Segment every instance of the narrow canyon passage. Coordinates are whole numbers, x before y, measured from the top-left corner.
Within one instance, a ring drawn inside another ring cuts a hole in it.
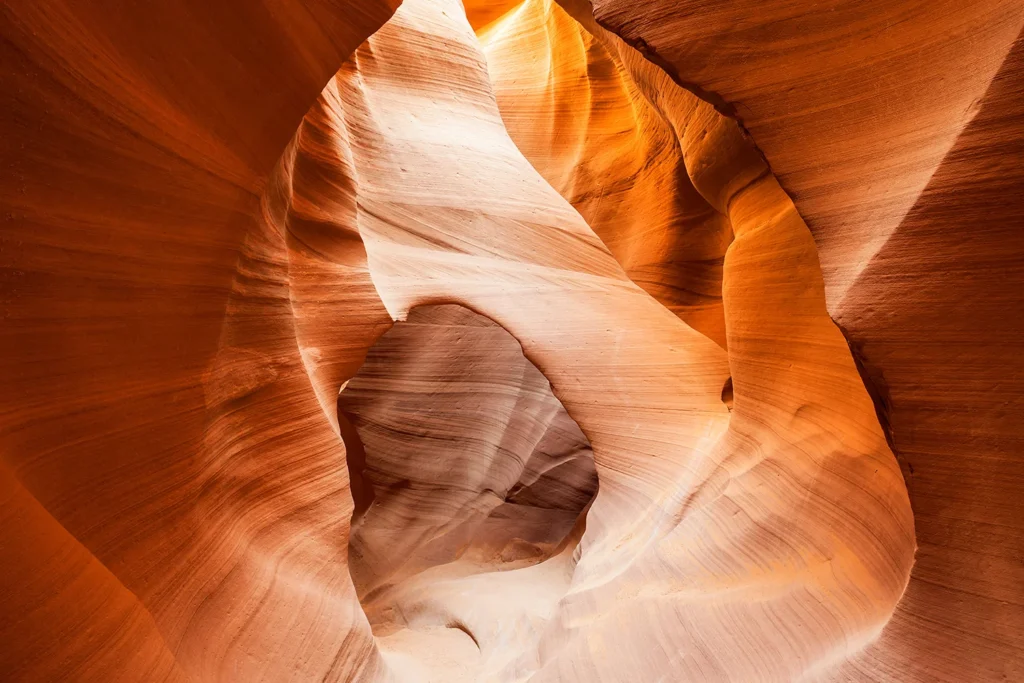
[[[1024,679],[1024,502],[1022,330],[1024,185],[1024,6],[1016,0],[797,0],[775,7],[744,0],[301,0],[133,3],[11,0],[0,8],[0,201],[0,678],[24,682],[687,683],[700,681],[965,683]]]

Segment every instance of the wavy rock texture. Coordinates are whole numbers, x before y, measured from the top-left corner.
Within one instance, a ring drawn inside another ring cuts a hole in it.
[[[1024,563],[1024,501],[1019,494],[1024,483],[1024,430],[1018,417],[1024,409],[1024,378],[1020,348],[1024,324],[1019,316],[1005,312],[1024,310],[1024,238],[1019,227],[1024,224],[1024,108],[1024,43],[1018,41],[983,98],[979,113],[962,134],[896,232],[853,285],[835,316],[850,338],[877,394],[882,397],[896,452],[901,458],[915,513],[919,552],[907,593],[882,639],[847,666],[840,680],[1012,680],[1024,677]]]
[[[524,357],[515,339],[495,323],[456,305],[415,308],[407,321],[398,323],[372,348],[358,374],[346,384],[339,397],[339,410],[356,430],[362,468],[352,476],[362,476],[369,490],[365,503],[357,512],[350,544],[353,576],[366,575],[368,580],[356,580],[366,594],[397,575],[453,560],[471,546],[513,559],[542,558],[565,538],[595,493],[597,481],[589,442],[552,393],[547,379]]]
[[[797,0],[768,7],[754,0],[729,0],[714,3],[668,0],[591,0],[597,20],[645,52],[677,78],[744,123],[816,235],[832,312],[855,279],[898,227],[966,126],[976,114],[985,92],[1024,25],[1024,7],[1014,0],[955,1],[873,0],[866,2]]]
[[[1024,77],[1020,34],[1024,10],[1017,2],[790,3],[773,7],[739,1],[711,4],[594,0],[596,18],[637,45],[681,82],[713,99],[748,129],[812,229],[822,258],[829,310],[850,339],[901,462],[913,503],[920,550],[907,594],[883,638],[837,673],[838,680],[919,681],[1010,680],[1024,677],[1024,608],[1020,592],[1024,507],[1017,492],[1024,481],[1024,465],[1018,456],[1024,434],[1016,418],[1024,404],[1019,340],[1024,329],[1019,316],[1003,314],[1024,308],[1022,169]]]
[[[109,13],[85,3],[3,7],[3,270],[2,515],[0,519],[0,664],[12,680],[337,681],[1013,680],[1020,668],[1018,459],[1013,459],[1015,423],[1018,323],[1004,312],[1020,302],[1019,202],[1007,202],[1021,186],[1021,66],[1015,50],[989,85],[1021,22],[1009,3],[893,5],[798,15],[791,45],[748,74],[755,47],[722,40],[733,2],[699,10],[659,3],[479,2],[408,0],[396,11],[385,3],[295,4],[282,0],[254,7],[177,5]],[[779,120],[743,118],[753,141],[707,87],[692,94],[667,45],[720,60],[702,68],[732,84],[762,78],[753,104]],[[836,75],[870,71],[918,87],[886,117],[856,80],[848,108],[828,94]],[[949,67],[951,98],[933,84],[968,42],[975,68]],[[902,43],[860,20],[895,17]],[[984,97],[976,118],[955,115],[964,96]],[[969,245],[956,240],[980,214],[990,218]],[[671,76],[627,44],[644,47],[663,56]],[[859,49],[833,49],[858,31],[867,37]],[[787,91],[782,77],[807,86],[806,102]],[[799,164],[821,171],[799,187]],[[826,125],[837,128],[834,147],[821,147]],[[878,154],[885,131],[893,154]],[[969,409],[952,420],[954,399]]]
[[[340,441],[316,404],[297,346],[293,307],[315,315],[297,287],[292,302],[280,259],[269,266],[249,255],[263,249],[259,196],[279,205],[267,180],[305,114],[340,63],[394,12],[386,2],[282,2],[255,5],[243,2],[110,5],[96,2],[4,3],[0,67],[2,311],[0,334],[2,492],[0,666],[8,680],[144,681],[333,679],[350,680],[375,669],[374,648],[344,568],[350,499]],[[365,347],[345,331],[361,319],[344,316],[330,320],[332,345],[354,345],[354,373]],[[334,300],[372,289],[364,268]],[[334,190],[312,217],[345,200]],[[244,287],[259,293],[256,305],[244,297]],[[226,323],[246,315],[250,325]]]
[[[725,346],[725,328],[721,302],[722,263],[733,234],[724,206],[727,198],[713,195],[721,185],[696,184],[687,172],[687,153],[692,151],[694,129],[719,119],[707,104],[673,84],[663,72],[649,65],[590,20],[585,27],[553,2],[528,0],[484,28],[481,38],[502,117],[513,140],[535,168],[580,212],[634,281],[691,326]],[[737,159],[724,173],[732,183],[766,171],[756,151],[749,159]],[[574,14],[586,22],[586,6],[573,6]],[[691,168],[701,154],[689,155]]]
[[[392,316],[401,320],[416,304],[454,300],[495,320],[517,338],[591,442],[601,486],[591,509],[568,591],[546,625],[495,652],[495,639],[478,636],[484,680],[655,680],[669,670],[688,676],[792,678],[813,667],[825,667],[878,634],[903,590],[915,546],[905,488],[842,336],[825,314],[823,292],[811,235],[773,178],[761,172],[729,193],[730,172],[714,188],[726,201],[736,239],[725,258],[723,295],[730,354],[685,324],[630,282],[580,217],[530,166],[503,130],[483,59],[469,26],[444,2],[408,2],[336,77],[337,117],[347,129],[358,186],[358,223],[376,288]],[[388,649],[392,659],[429,650],[429,634],[415,633]],[[470,628],[481,619],[450,601],[451,617]],[[794,630],[791,638],[759,640],[752,634],[774,632],[780,620]],[[732,417],[720,397],[731,371],[736,396]],[[763,325],[756,311],[766,306],[780,313],[771,325]],[[462,76],[437,88],[438,73]],[[452,661],[443,678],[465,671]],[[439,42],[449,49],[427,53],[425,47]],[[731,262],[743,276],[730,281]]]

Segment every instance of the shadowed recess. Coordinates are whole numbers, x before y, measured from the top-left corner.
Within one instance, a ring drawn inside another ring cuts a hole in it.
[[[493,645],[486,632],[497,624],[487,623],[481,636],[472,611],[488,593],[506,602],[490,619],[513,622],[525,612],[548,613],[569,585],[573,552],[583,531],[585,511],[597,490],[597,475],[589,442],[552,392],[549,381],[523,354],[515,338],[496,323],[459,305],[430,305],[413,308],[406,321],[396,323],[368,352],[365,363],[339,394],[338,411],[346,446],[355,507],[350,538],[349,565],[359,598],[377,636],[386,639],[409,629],[426,638],[471,638],[478,650]],[[520,571],[546,561],[569,571],[533,572],[526,584]]]

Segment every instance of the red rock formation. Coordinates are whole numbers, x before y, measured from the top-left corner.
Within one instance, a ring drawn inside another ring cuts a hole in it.
[[[799,0],[771,6],[752,0],[728,0],[712,3],[666,0],[591,0],[597,20],[637,46],[680,81],[744,123],[814,232],[821,256],[830,305],[836,307],[851,284],[902,221],[961,132],[978,111],[986,89],[1024,25],[1024,7],[1014,0],[957,1],[873,0],[865,2]]]
[[[0,555],[0,665],[12,680],[336,681],[1011,680],[1020,672],[1020,524],[1016,366],[1020,296],[1019,191],[1022,84],[1017,50],[988,85],[1024,19],[1011,3],[837,5],[832,13],[785,8],[570,1],[478,2],[407,0],[394,16],[386,2],[299,5],[282,0],[257,7],[180,5],[108,12],[90,3],[7,4],[2,24],[3,272]],[[871,97],[866,73],[908,101]],[[985,95],[970,126],[961,105]],[[593,483],[587,441],[601,486],[588,509]],[[754,139],[728,116],[731,101]]]
[[[1014,312],[1024,310],[1024,201],[1024,43],[1018,41],[983,98],[977,115],[960,136],[900,226],[851,287],[835,314],[861,359],[873,389],[882,398],[896,453],[901,459],[915,515],[919,549],[908,592],[881,639],[845,669],[846,679],[883,680],[894,677],[909,681],[1012,680],[1024,677],[1024,605],[1022,601],[1024,542],[1024,463],[1020,456],[1024,435],[1019,417],[1024,409],[1024,378],[1020,348],[1024,323]]]
[[[606,35],[592,20],[585,27],[550,0],[529,0],[482,31],[481,38],[498,102],[507,131],[533,166],[578,210],[624,268],[630,278],[695,329],[725,346],[725,332],[721,301],[722,260],[733,234],[723,205],[701,195],[704,187],[696,187],[687,172],[683,138],[696,110],[707,108],[697,98],[673,85],[658,69],[648,68],[638,79],[635,71],[649,65],[620,54],[620,42]],[[663,99],[673,99],[666,112]]]
[[[348,450],[363,451],[353,478],[362,477],[367,490],[366,502],[356,510],[350,547],[351,572],[364,595],[396,577],[455,560],[469,549],[503,558],[531,549],[524,559],[542,558],[566,536],[597,489],[589,443],[555,397],[545,377],[523,356],[517,341],[498,325],[457,305],[414,308],[407,321],[397,323],[370,351],[364,364],[339,395],[339,410],[356,430],[349,433]]]
[[[1023,434],[1015,416],[1024,400],[1019,343],[1024,327],[1014,312],[1024,308],[1021,161],[1023,84],[1020,37],[1024,8],[1013,2],[790,3],[776,8],[741,1],[712,4],[593,2],[598,20],[645,49],[648,55],[697,92],[718,94],[717,103],[745,124],[813,231],[823,262],[829,310],[845,331],[861,363],[903,467],[914,508],[920,550],[907,595],[881,639],[841,670],[838,680],[919,681],[1013,680],[1024,675],[1024,609],[1020,595],[1024,508],[1017,493],[1024,475],[1018,454]]]
[[[268,177],[310,105],[339,65],[394,9],[385,2],[326,2],[110,4],[75,2],[8,2],[0,10],[0,155],[2,324],[0,328],[0,448],[2,483],[0,669],[9,680],[280,680],[288,676],[343,679],[374,669],[369,629],[351,628],[352,613],[322,608],[353,592],[343,571],[312,594],[302,584],[346,554],[344,520],[350,505],[339,441],[313,402],[296,400],[310,388],[298,356],[288,290],[266,288],[259,294],[285,295],[263,307],[246,331],[225,324],[242,241],[253,232]],[[331,525],[303,523],[316,500]],[[278,347],[269,353],[252,341],[269,337]]]
[[[589,515],[571,585],[539,641],[526,634],[500,651],[483,646],[480,676],[616,680],[657,678],[660,671],[683,668],[738,679],[760,670],[779,680],[831,664],[878,633],[903,589],[914,547],[905,489],[842,337],[825,314],[823,293],[811,236],[772,177],[759,171],[737,185],[733,175],[746,173],[743,154],[723,156],[724,169],[699,176],[711,197],[722,197],[737,238],[725,260],[724,295],[730,355],[678,320],[627,280],[581,219],[535,173],[506,136],[490,96],[490,85],[472,33],[442,3],[407,3],[338,76],[338,119],[345,122],[358,184],[358,221],[376,288],[395,318],[421,303],[452,300],[484,313],[514,334],[591,441],[602,486]],[[431,636],[413,628],[390,656],[427,662],[447,680],[478,664],[469,654],[442,662],[429,658]],[[782,621],[794,634],[782,642],[728,636],[746,628],[757,634]],[[736,391],[732,420],[721,399],[729,362]],[[707,121],[708,138],[729,140],[729,128]],[[797,612],[837,624],[825,634]],[[421,46],[433,42],[451,47],[426,59]],[[437,73],[461,75],[445,88],[435,87]],[[614,638],[622,645],[616,652],[593,647]],[[777,312],[769,325],[756,313],[765,307]]]

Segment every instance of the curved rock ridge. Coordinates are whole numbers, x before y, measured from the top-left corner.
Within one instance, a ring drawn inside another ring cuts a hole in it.
[[[1024,43],[1019,39],[981,102],[980,111],[955,144],[900,227],[850,289],[835,316],[854,346],[867,376],[883,399],[885,415],[905,474],[914,509],[920,550],[907,593],[880,641],[847,664],[836,680],[997,681],[1024,678],[1024,566],[1019,559],[1024,555],[1024,461],[1020,457],[1024,426],[1016,417],[1024,408],[1024,358],[1019,351],[1024,332],[1023,318],[1004,312],[1024,310],[1024,201],[1024,86]],[[971,226],[966,240],[962,226]]]
[[[1024,676],[1024,606],[1020,598],[1024,503],[1017,492],[1024,477],[1019,451],[1024,429],[1012,415],[1024,402],[1019,345],[1024,329],[1021,317],[1003,314],[1024,307],[1024,285],[1021,186],[1020,140],[1024,140],[1022,46],[1023,6],[1013,2],[790,3],[770,9],[744,1],[709,4],[595,0],[593,8],[602,24],[623,35],[690,89],[708,95],[748,128],[812,229],[823,262],[828,307],[854,349],[902,467],[914,506],[920,553],[906,596],[881,640],[843,667],[836,680],[913,681],[1011,680]]]
[[[866,2],[799,0],[766,7],[755,0],[730,0],[712,3],[670,0],[592,0],[596,20],[634,44],[683,83],[717,103],[721,109],[743,122],[814,232],[822,260],[830,309],[834,312],[853,282],[901,223],[964,128],[977,113],[987,89],[1024,25],[1024,6],[1015,0],[980,0],[975,2],[899,0],[870,0]]]
[[[735,238],[724,259],[723,298],[729,355],[633,285],[579,215],[530,166],[505,132],[472,28],[443,0],[406,2],[390,23],[372,37],[335,79],[358,182],[358,223],[376,290],[396,320],[419,304],[454,300],[493,319],[516,337],[590,441],[602,486],[590,510],[572,582],[535,647],[494,673],[495,680],[655,680],[669,670],[687,678],[788,680],[826,670],[877,636],[902,593],[914,554],[913,524],[904,485],[843,337],[827,316],[814,242],[792,204],[769,173],[736,182],[730,175],[732,154],[701,176],[713,198],[724,198]],[[730,373],[735,395],[732,415],[721,400]],[[729,130],[708,120],[706,137],[714,139]],[[404,653],[430,649],[412,638]],[[460,75],[439,88],[438,73]],[[782,624],[788,637],[767,638]]]
[[[586,28],[550,0],[528,0],[481,31],[480,36],[503,121],[517,146],[547,181],[578,210],[624,268],[630,278],[695,329],[725,346],[725,327],[721,304],[722,262],[733,233],[723,203],[702,195],[687,171],[697,157],[686,132],[693,120],[715,118],[707,105],[637,58],[627,61],[629,49],[591,22]],[[666,112],[661,102],[672,101]]]
[[[389,1],[161,3],[39,2],[5,2],[0,11],[0,354],[0,664],[5,680],[40,681],[352,680],[373,669],[372,642],[352,626],[354,597],[340,601],[347,572],[304,593],[335,545],[343,567],[345,522],[317,534],[311,502],[326,499],[325,519],[346,520],[351,506],[337,438],[324,418],[306,410],[309,381],[298,359],[288,294],[262,310],[262,323],[232,337],[223,334],[242,243],[259,228],[260,197],[288,141],[338,65],[392,14],[397,3]],[[338,476],[328,485],[291,465],[318,459]],[[277,347],[269,354],[247,335],[271,330]],[[282,426],[301,431],[306,419],[315,426],[307,435],[281,440]]]

